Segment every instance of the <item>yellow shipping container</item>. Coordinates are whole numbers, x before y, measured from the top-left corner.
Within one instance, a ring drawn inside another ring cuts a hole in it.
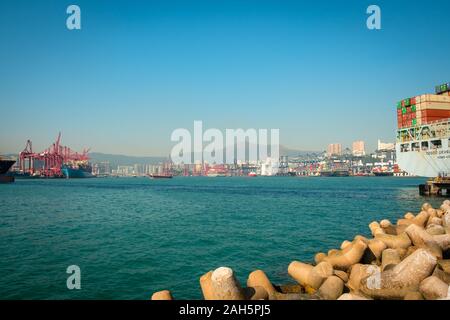
[[[450,96],[448,95],[438,95],[430,94],[420,95],[420,101],[421,103],[426,102],[431,102],[450,103]]]
[[[430,109],[443,110],[450,110],[450,102],[446,103],[447,102],[422,102],[416,105],[416,111],[421,111]]]
[[[417,96],[415,97],[416,101],[416,105],[420,103],[421,101],[421,96]]]

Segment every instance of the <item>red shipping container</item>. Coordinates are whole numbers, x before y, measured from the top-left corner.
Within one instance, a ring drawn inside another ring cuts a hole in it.
[[[431,109],[427,109],[422,111],[422,115],[428,117],[444,117],[442,118],[450,117],[450,110]]]
[[[416,113],[414,112],[415,113],[411,113],[411,119],[416,119]]]
[[[411,105],[415,105],[416,103],[416,98],[414,97],[412,98],[411,99]]]

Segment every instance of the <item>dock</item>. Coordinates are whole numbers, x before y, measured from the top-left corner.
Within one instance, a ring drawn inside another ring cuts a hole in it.
[[[432,179],[428,180],[425,184],[420,184],[419,187],[419,194],[425,196],[450,196],[450,177],[439,177]]]

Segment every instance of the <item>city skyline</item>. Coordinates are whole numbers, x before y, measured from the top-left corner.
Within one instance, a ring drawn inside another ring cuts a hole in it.
[[[201,1],[186,3],[179,1],[126,2],[76,1],[81,9],[82,29],[69,31],[65,26],[67,2],[53,1],[44,2],[18,1],[4,4],[1,11],[0,28],[5,31],[0,38],[6,49],[0,52],[0,64],[4,75],[0,80],[3,118],[12,120],[1,124],[0,153],[19,153],[30,138],[36,151],[42,151],[50,145],[60,130],[64,144],[76,150],[87,148],[103,153],[139,156],[167,156],[174,143],[170,141],[171,132],[178,128],[192,129],[193,120],[203,120],[206,126],[222,129],[231,128],[280,129],[280,144],[288,148],[298,150],[321,151],[336,140],[349,147],[357,138],[366,141],[366,150],[375,150],[378,139],[388,142],[395,141],[396,117],[396,102],[404,98],[433,92],[434,85],[448,81],[450,62],[445,55],[450,46],[435,30],[447,30],[446,13],[450,8],[448,1],[435,1],[432,6],[423,2],[411,7],[407,1],[378,1],[382,14],[382,30],[368,30],[366,24],[368,1],[351,1],[344,7],[337,3],[313,4],[301,1],[274,2],[234,1]],[[429,71],[416,77],[415,70],[425,69]],[[414,23],[405,23],[413,16],[420,16]],[[411,50],[417,42],[422,46]]]

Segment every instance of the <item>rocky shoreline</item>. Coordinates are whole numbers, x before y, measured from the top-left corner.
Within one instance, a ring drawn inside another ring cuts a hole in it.
[[[200,277],[200,287],[205,300],[374,300],[382,299],[409,300],[450,300],[450,200],[445,200],[438,209],[425,202],[417,215],[408,212],[393,225],[389,220],[375,221],[368,225],[373,237],[369,239],[360,235],[355,236],[352,241],[344,240],[339,249],[332,249],[325,253],[317,253],[314,258],[315,264],[292,261],[288,267],[288,274],[298,283],[294,285],[274,285],[262,270],[253,271],[248,277],[246,287],[242,287],[229,267],[221,267],[206,273]],[[152,294],[151,300],[173,300],[172,294],[168,289]]]

